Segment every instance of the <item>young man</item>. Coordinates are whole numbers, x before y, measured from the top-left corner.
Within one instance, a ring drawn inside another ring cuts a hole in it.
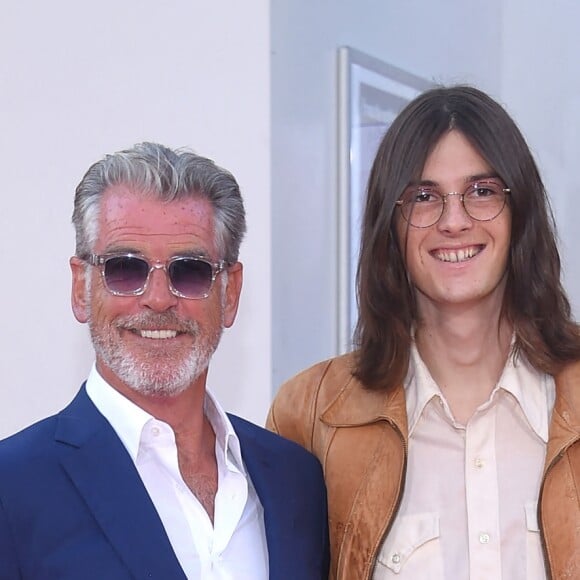
[[[236,417],[227,415],[206,387],[208,366],[224,329],[234,324],[242,283],[242,266],[237,257],[245,228],[245,214],[239,188],[232,175],[205,158],[186,151],[173,151],[160,145],[146,143],[104,158],[90,168],[76,190],[73,220],[77,237],[76,255],[72,258],[72,308],[78,321],[89,324],[97,363],[74,401],[58,415],[45,420],[0,443],[0,580],[95,579],[197,579],[284,580],[295,577],[317,580],[328,577],[325,485],[318,461],[300,447]]]
[[[358,275],[359,315],[354,353],[319,364],[290,380],[279,392],[268,419],[268,426],[313,451],[323,464],[328,491],[331,544],[331,579],[459,580],[580,578],[580,336],[560,281],[560,262],[546,194],[533,159],[516,125],[498,104],[476,88],[458,87],[432,89],[409,104],[391,126],[380,145],[369,180]]]

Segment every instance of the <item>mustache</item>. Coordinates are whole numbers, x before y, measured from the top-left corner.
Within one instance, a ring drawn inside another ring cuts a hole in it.
[[[198,322],[182,318],[174,312],[169,311],[165,313],[152,313],[144,312],[132,315],[118,317],[114,323],[115,327],[130,330],[150,330],[161,329],[174,330],[180,333],[185,333],[197,335],[199,331],[199,327]]]

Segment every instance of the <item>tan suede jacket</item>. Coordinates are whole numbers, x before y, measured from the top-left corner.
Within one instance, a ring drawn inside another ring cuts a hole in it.
[[[352,355],[346,355],[316,365],[293,378],[282,386],[273,403],[267,422],[269,429],[297,442],[315,454],[323,466],[328,492],[331,551],[330,580],[366,580],[371,578],[380,547],[391,526],[401,500],[405,479],[408,433],[404,390],[402,386],[388,393],[367,390],[351,375]],[[538,514],[548,579],[580,579],[580,362],[569,366],[556,377],[557,396],[551,423],[543,480],[541,487]]]

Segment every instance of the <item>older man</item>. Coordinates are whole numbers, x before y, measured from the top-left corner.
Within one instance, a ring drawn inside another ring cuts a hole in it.
[[[78,321],[89,324],[97,361],[75,400],[58,415],[45,420],[0,443],[0,580],[188,578],[219,579],[320,579],[327,575],[326,497],[319,463],[300,447],[236,417],[227,415],[206,387],[208,365],[224,329],[234,323],[242,284],[242,268],[237,255],[245,229],[245,214],[238,186],[232,175],[209,160],[186,151],[173,151],[157,144],[146,143],[102,159],[90,168],[76,190],[73,220],[76,230],[76,253],[70,262],[72,273],[72,309]]]

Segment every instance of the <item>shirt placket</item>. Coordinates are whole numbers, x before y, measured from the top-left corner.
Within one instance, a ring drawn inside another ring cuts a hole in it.
[[[501,578],[501,567],[499,507],[499,495],[495,438],[496,406],[492,406],[483,411],[476,413],[468,423],[465,434],[465,475],[470,580],[489,580],[489,578]]]

